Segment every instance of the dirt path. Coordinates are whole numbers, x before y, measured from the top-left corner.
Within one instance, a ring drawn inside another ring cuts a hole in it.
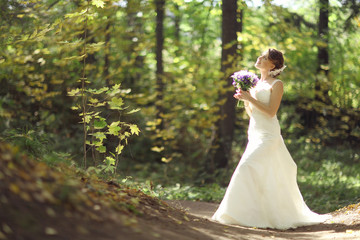
[[[360,239],[360,205],[358,205],[332,213],[333,218],[323,224],[298,228],[293,230],[281,231],[282,230],[262,229],[250,228],[233,225],[225,225],[215,222],[210,219],[212,215],[217,208],[218,204],[202,202],[182,201],[166,201],[169,205],[175,208],[183,210],[208,222],[207,224],[196,225],[197,230],[208,235],[210,239],[228,240],[243,239],[302,239],[312,240],[317,239]]]

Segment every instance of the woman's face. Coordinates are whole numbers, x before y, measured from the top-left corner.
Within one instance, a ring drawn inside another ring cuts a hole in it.
[[[258,58],[255,64],[255,67],[259,69],[270,70],[274,68],[275,66],[272,62],[268,57],[269,53],[270,52],[266,51],[260,56]]]

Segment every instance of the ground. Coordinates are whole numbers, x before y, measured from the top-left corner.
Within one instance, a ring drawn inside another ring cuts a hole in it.
[[[43,162],[31,159],[21,153],[15,148],[0,142],[0,240],[50,240],[54,239],[69,240],[150,240],[157,239],[192,240],[273,239],[360,239],[360,203],[348,206],[332,213],[333,217],[327,223],[284,231],[268,229],[260,229],[221,224],[211,221],[210,217],[217,207],[215,203],[180,201],[163,201],[145,194],[139,190],[127,187],[111,180],[100,179],[95,175],[78,169],[70,164],[58,164],[50,167]]]
[[[279,230],[250,228],[232,225],[225,225],[214,222],[210,220],[211,216],[217,208],[218,204],[201,202],[179,201],[169,201],[169,205],[187,212],[200,218],[204,225],[196,226],[198,230],[208,235],[206,239],[221,239],[225,240],[240,239],[309,239],[360,239],[360,204],[351,205],[332,213],[333,218],[322,224],[283,231]]]

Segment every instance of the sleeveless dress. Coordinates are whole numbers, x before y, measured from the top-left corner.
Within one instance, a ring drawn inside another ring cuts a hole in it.
[[[332,216],[328,215],[320,215],[311,211],[304,201],[297,184],[297,167],[286,147],[281,135],[279,122],[276,116],[271,117],[262,112],[250,103],[250,107],[252,110],[248,132],[248,143],[246,148],[238,165],[233,174],[223,199],[212,219],[225,224],[235,224],[250,227],[284,229],[295,228],[301,226],[316,224],[323,222]],[[271,85],[264,82],[259,82],[250,92],[253,97],[264,103],[269,103],[272,86],[279,80],[275,80]]]

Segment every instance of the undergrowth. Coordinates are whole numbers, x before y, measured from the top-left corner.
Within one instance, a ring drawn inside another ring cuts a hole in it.
[[[326,147],[310,142],[306,138],[294,140],[287,140],[286,144],[298,167],[298,184],[305,201],[312,210],[321,213],[330,212],[350,204],[360,202],[360,157],[358,153],[348,146]],[[243,151],[243,146],[234,150],[234,160],[229,168],[221,172],[212,184],[207,184],[202,181],[191,176],[196,172],[194,169],[190,170],[180,163],[162,164],[136,164],[125,173],[121,168],[125,165],[121,165],[117,175],[99,173],[98,177],[108,180],[113,180],[120,184],[138,189],[149,195],[166,200],[187,200],[213,202],[220,202],[224,195],[226,188],[239,157]],[[28,131],[23,133],[13,132],[3,135],[2,139],[15,145],[37,159],[46,163],[50,166],[59,163],[74,163],[68,153],[57,152],[50,149],[51,141],[37,132]]]

